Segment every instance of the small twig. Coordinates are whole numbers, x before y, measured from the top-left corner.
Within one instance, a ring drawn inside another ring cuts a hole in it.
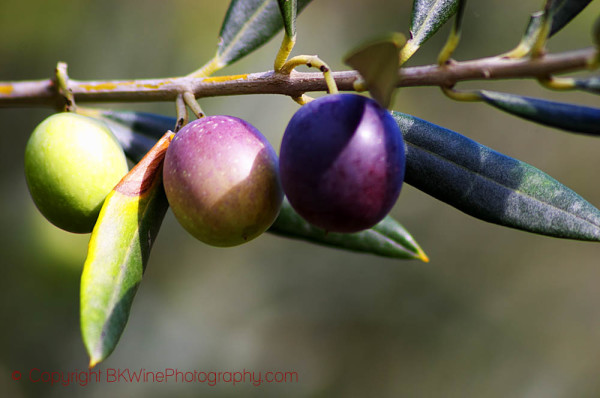
[[[274,71],[279,72],[284,65],[292,51],[296,41],[296,36],[290,37],[286,34],[285,34],[283,39],[279,50],[276,56],[274,63]]]
[[[573,90],[577,88],[576,82],[574,78],[568,77],[564,77],[549,76],[543,77],[538,78],[538,82],[543,86],[549,89],[561,91],[569,90]]]
[[[532,58],[539,58],[543,56],[546,52],[546,44],[549,37],[553,19],[552,0],[546,0],[543,12],[541,15],[541,19],[540,26],[538,30],[531,48],[530,53]]]
[[[329,66],[317,56],[300,55],[292,58],[285,62],[277,72],[288,76],[298,66],[304,65],[310,68],[314,67],[320,70],[323,74],[329,94],[338,94],[338,88]]]
[[[207,77],[211,75],[225,66],[225,64],[220,60],[218,56],[215,56],[199,69],[186,76],[192,78],[200,78]]]
[[[69,79],[67,71],[67,64],[63,62],[58,62],[55,72],[56,86],[59,94],[64,100],[64,105],[61,110],[70,112],[76,110],[76,106],[74,96],[69,87]]]
[[[441,88],[444,94],[450,98],[458,101],[465,102],[473,102],[482,101],[483,99],[478,91],[462,91],[456,90],[451,87],[446,87],[442,86]]]
[[[188,123],[189,117],[186,105],[184,99],[183,94],[179,94],[176,99],[175,104],[176,102],[176,108],[177,120],[176,125],[174,128],[174,132],[177,133],[184,125]]]
[[[314,100],[315,99],[305,94],[300,95],[302,96],[296,97],[291,98],[300,105],[304,105]]]
[[[183,99],[185,103],[194,114],[196,118],[200,118],[204,117],[204,113],[201,108],[192,92],[187,91],[183,93]]]
[[[438,56],[438,65],[442,66],[447,64],[458,45],[460,41],[462,28],[462,22],[466,0],[458,0],[458,8],[455,16],[454,23],[448,38],[444,46],[440,52]]]

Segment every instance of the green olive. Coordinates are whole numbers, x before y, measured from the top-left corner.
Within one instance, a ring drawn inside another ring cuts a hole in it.
[[[25,151],[25,172],[28,188],[35,204],[42,214],[54,225],[68,231],[78,233],[87,233],[92,231],[105,197],[127,172],[128,168],[123,150],[109,129],[102,123],[94,119],[71,113],[59,113],[49,117],[36,127],[28,141]]]

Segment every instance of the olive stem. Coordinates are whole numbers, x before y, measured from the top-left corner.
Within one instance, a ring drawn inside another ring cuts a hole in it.
[[[446,64],[450,59],[452,55],[458,46],[461,36],[461,32],[462,22],[466,0],[458,0],[458,7],[455,18],[453,26],[448,38],[438,57],[438,65],[442,66]]]
[[[187,77],[192,78],[200,78],[207,77],[211,75],[225,66],[225,64],[221,61],[217,55],[216,55],[199,69],[187,75]]]
[[[456,90],[450,87],[441,86],[443,93],[450,98],[458,101],[465,102],[473,102],[482,101],[483,99],[479,91],[462,91]]]
[[[296,97],[292,97],[292,99],[296,102],[301,105],[304,105],[314,100],[315,99],[305,94],[301,94],[303,95]]]
[[[141,102],[174,101],[182,91],[192,91],[196,98],[219,96],[254,94],[282,94],[293,98],[312,91],[325,91],[328,85],[322,73],[303,73],[291,70],[289,75],[268,71],[237,76],[227,76],[211,78],[199,78],[181,77],[161,79],[131,80],[80,81],[69,79],[68,85],[69,91],[78,102]],[[514,79],[547,77],[556,74],[597,68],[598,51],[594,46],[582,49],[554,54],[547,54],[540,58],[507,59],[498,56],[466,61],[456,62],[443,66],[431,65],[402,68],[399,72],[398,87],[430,86],[443,86],[450,87],[461,81]],[[0,82],[0,107],[37,106],[54,106],[58,103],[64,103],[64,98],[58,90],[55,79],[32,81]],[[340,91],[355,91],[354,83],[361,78],[358,71],[347,71],[331,72],[331,76]]]
[[[538,81],[541,85],[549,89],[561,91],[572,90],[577,88],[575,79],[568,77],[561,77],[549,76],[545,78],[539,78]]]
[[[63,62],[58,62],[55,71],[55,77],[59,95],[64,99],[65,104],[62,110],[69,112],[73,112],[76,110],[76,106],[74,96],[69,87],[69,79],[67,71],[67,64]]]
[[[541,23],[540,27],[537,32],[535,39],[530,51],[531,57],[534,59],[542,57],[546,51],[546,44],[550,33],[553,17],[553,13],[551,7],[553,0],[546,0],[543,13],[541,17]]]
[[[175,104],[176,104],[176,108],[177,120],[176,125],[174,128],[174,132],[177,133],[182,127],[188,123],[189,117],[183,94],[179,94],[176,99]]]
[[[296,36],[290,37],[286,34],[285,34],[283,39],[279,50],[276,56],[274,63],[274,68],[275,72],[279,72],[285,64],[288,58],[292,51],[296,41]]]
[[[332,75],[330,67],[317,56],[299,55],[290,59],[280,68],[279,72],[288,76],[297,66],[305,65],[310,68],[313,67],[318,69],[322,72],[330,94],[338,94],[338,88]]]
[[[192,111],[197,118],[201,118],[205,116],[193,93],[189,91],[187,91],[183,93],[183,99],[185,103]]]

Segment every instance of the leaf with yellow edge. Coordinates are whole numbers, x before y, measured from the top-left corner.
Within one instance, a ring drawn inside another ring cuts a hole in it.
[[[166,150],[174,134],[168,131],[148,153],[119,183],[109,194],[104,203],[90,239],[87,258],[85,262],[81,280],[80,305],[80,317],[82,337],[90,358],[90,368],[106,359],[115,348],[126,325],[133,299],[142,278],[151,248],[168,207],[162,183],[162,166]]]

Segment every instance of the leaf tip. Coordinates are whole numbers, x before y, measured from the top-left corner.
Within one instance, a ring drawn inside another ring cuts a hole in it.
[[[418,253],[417,254],[416,259],[418,259],[425,263],[429,263],[430,261],[430,260],[426,253],[419,247],[418,249]]]
[[[90,357],[90,361],[88,367],[89,369],[93,369],[96,365],[102,361],[102,360],[103,359],[99,358]]]

